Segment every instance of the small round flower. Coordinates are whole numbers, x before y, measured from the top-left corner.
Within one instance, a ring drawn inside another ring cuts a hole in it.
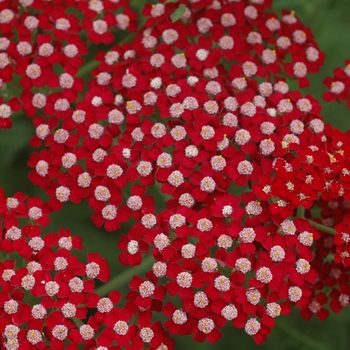
[[[133,240],[132,240],[128,243],[127,248],[127,252],[128,250],[129,254],[134,255],[139,251],[139,245],[137,241]]]
[[[173,314],[172,319],[173,320],[175,324],[177,324],[181,325],[187,322],[187,317],[186,313],[181,310],[175,310]]]
[[[205,257],[201,264],[202,270],[205,272],[213,272],[217,270],[217,263],[215,259],[207,257],[206,259]]]
[[[171,63],[177,68],[185,68],[187,64],[187,60],[184,54],[182,53],[180,54],[175,54],[171,59]]]
[[[205,77],[210,79],[214,79],[218,77],[219,75],[218,69],[215,67],[211,67],[213,68],[205,68],[203,71],[204,78]],[[191,77],[196,79],[196,83],[199,79],[197,77]]]
[[[233,242],[232,238],[229,236],[225,234],[221,234],[217,241],[217,246],[221,248],[228,249],[232,246]]]
[[[302,291],[299,287],[295,286],[291,286],[293,287],[289,287],[288,292],[288,296],[290,300],[290,301],[295,302],[299,301],[301,299],[302,295]]]
[[[185,206],[189,208],[193,207],[195,203],[195,201],[192,195],[188,193],[184,193],[180,196],[179,200],[179,204]]]
[[[42,335],[40,331],[39,330],[31,329],[27,332],[26,338],[30,344],[35,345],[41,342],[42,340]]]
[[[184,225],[185,225],[186,221],[186,219],[183,215],[179,214],[173,214],[169,219],[169,224],[171,228],[171,229],[175,230],[175,229]]]
[[[212,332],[215,327],[214,321],[212,319],[208,318],[203,318],[198,321],[198,329],[205,334],[210,334],[208,333]]]
[[[240,230],[239,236],[243,243],[251,243],[255,240],[256,234],[254,230],[254,228],[248,228],[244,228],[241,232]]]
[[[223,118],[223,125],[226,126],[233,127],[237,127],[238,125],[238,117],[231,113],[226,113]]]
[[[244,129],[241,129],[237,131],[235,135],[235,142],[239,145],[241,146],[246,144],[250,141],[251,137],[250,132]]]
[[[336,94],[340,94],[344,91],[345,87],[345,84],[343,82],[339,81],[335,81],[331,83],[331,87],[330,90],[332,93],[338,95]]]
[[[25,56],[30,54],[32,51],[32,47],[28,42],[20,41],[16,46],[18,52],[21,56]]]
[[[38,27],[39,23],[39,21],[36,17],[32,16],[27,16],[24,21],[24,25],[29,31],[33,31],[34,30]]]
[[[307,231],[302,231],[298,236],[298,238],[299,242],[306,246],[310,247],[312,244],[314,240],[313,239],[313,235],[312,233]]]
[[[260,126],[260,131],[265,135],[271,135],[274,131],[276,128],[274,124],[270,122],[263,122]]]
[[[159,68],[165,63],[165,59],[163,55],[158,53],[154,54],[150,57],[150,62],[151,66],[156,67],[154,68]]]
[[[261,325],[259,321],[255,318],[252,318],[248,320],[245,325],[245,332],[249,335],[254,335],[258,333],[261,327]]]
[[[140,162],[136,168],[139,174],[143,177],[147,176],[151,174],[153,169],[152,164],[151,162],[145,161],[140,161]]]
[[[307,74],[307,66],[302,62],[298,62],[294,64],[293,68],[293,72],[296,77],[301,78],[305,77]]]
[[[249,161],[245,160],[240,162],[239,163],[237,166],[237,170],[240,175],[250,175],[252,174],[254,169],[253,168],[252,164]]]
[[[274,153],[275,147],[274,142],[270,139],[265,139],[260,142],[259,149],[260,149],[262,154],[265,155],[270,155],[273,151]]]
[[[28,243],[31,248],[35,251],[37,252],[44,248],[45,244],[45,243],[41,237],[33,237]]]
[[[306,98],[302,98],[297,101],[296,105],[302,113],[303,112],[307,113],[310,112],[312,110],[312,106],[311,102],[307,99]]]
[[[68,285],[71,291],[79,293],[83,291],[84,287],[84,283],[83,282],[80,278],[76,277],[73,277],[68,283]]]
[[[154,333],[152,329],[148,327],[142,327],[140,331],[140,338],[141,338],[143,342],[148,343],[153,339],[154,335]]]
[[[142,108],[141,104],[137,101],[136,100],[126,101],[126,109],[129,114],[135,114],[139,112]]]
[[[190,243],[187,244],[181,247],[181,253],[182,257],[186,259],[190,259],[194,257],[195,256],[196,246]]]
[[[127,334],[129,328],[128,324],[124,321],[119,320],[119,321],[116,322],[113,328],[114,332],[119,335],[123,335],[122,336]]]
[[[102,86],[104,86],[108,85],[112,77],[109,73],[105,72],[102,72],[97,75],[97,83]]]
[[[181,91],[181,87],[176,84],[171,84],[167,86],[165,90],[167,96],[172,97],[174,97],[178,95]]]
[[[130,23],[130,17],[124,14],[118,14],[115,16],[118,28],[123,29],[121,30],[126,30],[128,27]]]
[[[55,325],[53,329],[52,330],[52,336],[56,338],[56,339],[63,340],[68,336],[68,328],[66,326],[62,325]]]
[[[246,89],[248,85],[245,77],[238,77],[234,79],[233,79],[231,83],[231,84],[234,88],[239,90],[242,91]]]
[[[273,302],[266,304],[266,312],[270,317],[274,318],[280,315],[281,311],[281,306],[278,304],[274,302]]]
[[[323,132],[324,128],[324,123],[319,119],[313,119],[310,123],[309,125],[312,130],[316,133],[320,133]]]
[[[208,94],[216,95],[220,93],[222,91],[221,86],[218,82],[214,81],[209,81],[206,85],[206,87],[205,88]],[[213,110],[212,106],[209,106],[209,110]],[[210,101],[215,103],[217,107],[217,103],[215,101]]]
[[[75,44],[69,44],[63,48],[63,51],[66,56],[70,58],[72,58],[76,57],[79,53],[79,51]]]
[[[228,304],[230,305],[226,305],[221,311],[221,316],[225,318],[226,320],[230,321],[234,319],[238,316],[238,312],[236,307],[232,304]]]
[[[227,111],[232,112],[234,112],[238,107],[238,103],[235,97],[229,96],[231,97],[227,97],[224,101],[224,105]]]
[[[223,170],[226,166],[227,163],[226,162],[225,158],[220,155],[221,156],[215,156],[211,158],[210,162],[213,169],[214,170],[219,172]]]
[[[215,191],[216,185],[215,181],[209,176],[207,176],[203,178],[200,183],[200,188],[203,192],[212,193]]]
[[[213,227],[212,223],[209,219],[203,218],[201,219],[199,219],[196,225],[197,229],[202,232],[209,232]]]
[[[56,190],[55,193],[57,200],[62,203],[68,201],[70,195],[70,191],[68,187],[63,186],[59,186]]]
[[[93,279],[97,277],[100,273],[100,266],[95,262],[91,262],[86,265],[86,276],[91,279]]]
[[[255,105],[251,102],[245,102],[241,107],[241,113],[245,116],[249,117],[253,117],[256,113],[256,109]]]
[[[67,318],[71,318],[75,316],[77,311],[75,305],[71,303],[67,303],[62,306],[61,311],[64,317]]]
[[[225,13],[223,14],[222,14],[220,19],[221,23],[224,27],[230,27],[235,25],[236,24],[236,20],[233,14],[229,13]]]
[[[157,4],[153,6],[152,7],[151,12],[151,16],[153,17],[157,17],[162,16],[165,12],[165,6],[162,4]]]
[[[5,104],[1,104],[0,107],[0,118],[8,118],[11,116],[12,110],[11,112],[11,107]]]
[[[304,44],[307,38],[306,33],[304,31],[300,30],[295,30],[293,33],[293,39],[296,43],[300,44]]]
[[[35,319],[42,319],[46,316],[47,312],[43,305],[39,304],[33,306],[31,312],[31,316]]]
[[[179,125],[175,127],[169,132],[175,141],[179,141],[185,138],[187,134],[186,130],[183,126]]]
[[[287,235],[295,235],[296,231],[296,229],[295,225],[292,220],[286,219],[281,223],[281,225],[280,226],[283,233]]]
[[[205,308],[208,304],[209,306],[209,300],[207,296],[204,292],[198,291],[200,292],[196,292],[195,296],[194,294],[194,298],[193,302],[196,307],[201,308]]]
[[[141,129],[140,127],[136,127],[131,133],[131,135],[134,141],[139,142],[143,141],[145,135]]]
[[[81,187],[86,188],[90,186],[92,179],[89,173],[85,172],[78,176],[77,182],[79,187]]]
[[[255,63],[250,61],[245,61],[242,66],[243,70],[243,75],[244,73],[245,77],[250,77],[256,74],[258,70],[258,68]]]
[[[153,228],[156,224],[157,222],[156,218],[152,213],[151,215],[150,213],[145,215],[141,218],[141,222],[144,227],[149,229]]]
[[[22,288],[23,288],[28,291],[32,289],[35,285],[36,280],[35,279],[32,275],[27,275],[22,278],[21,283]]]
[[[107,154],[108,153],[104,150],[100,148],[99,148],[95,150],[92,155],[92,158],[95,162],[100,163],[102,162],[104,158]]]
[[[55,25],[56,29],[64,31],[67,31],[71,26],[69,20],[65,18],[59,18],[58,20],[57,18]]]
[[[262,37],[260,33],[256,32],[250,32],[247,37],[247,42],[252,45],[259,44],[263,43],[262,42]]]
[[[191,274],[187,272],[182,272],[178,274],[176,278],[176,281],[179,286],[183,288],[190,288],[192,284],[193,278]]]
[[[204,109],[207,113],[212,114],[216,114],[218,112],[219,108],[218,103],[217,105],[216,101],[210,100],[204,103]],[[206,127],[208,127],[207,125]]]
[[[224,50],[229,50],[233,49],[234,45],[234,41],[232,37],[225,35],[219,39],[219,46]]]
[[[98,312],[105,313],[107,313],[111,311],[113,307],[113,302],[108,298],[102,298],[98,301],[97,306],[97,308]]]
[[[42,72],[40,66],[36,64],[29,64],[26,69],[26,74],[29,78],[34,79],[36,79],[40,77]]]
[[[248,19],[253,20],[257,18],[258,17],[258,13],[257,9],[253,6],[246,6],[244,9],[244,14],[247,18]]]
[[[277,262],[283,261],[285,257],[285,252],[283,248],[281,246],[277,245],[275,246],[273,246],[270,250],[270,257],[272,261]]]
[[[229,279],[225,276],[218,276],[214,281],[214,287],[218,290],[222,292],[225,292],[229,290],[231,285],[231,283]]]
[[[296,261],[296,268],[297,272],[301,274],[305,274],[309,272],[311,268],[310,263],[306,260],[301,258]]]
[[[278,47],[285,50],[288,49],[288,48],[291,44],[291,42],[289,38],[285,36],[282,36],[277,39],[276,43]]]
[[[102,35],[108,31],[108,25],[106,21],[102,20],[97,20],[93,22],[93,28],[94,32],[100,35]]]
[[[262,212],[262,208],[260,204],[261,203],[256,201],[252,201],[247,204],[245,209],[247,214],[249,215],[256,216],[261,214]]]
[[[48,296],[52,297],[56,295],[59,291],[59,287],[58,283],[54,281],[50,281],[45,283],[45,290]]]
[[[272,281],[273,277],[273,276],[270,269],[267,267],[261,267],[263,268],[259,268],[256,273],[256,279],[261,282],[264,283],[268,283]]]
[[[197,27],[200,33],[203,34],[207,33],[213,25],[213,24],[210,19],[203,17],[197,21]]]
[[[103,218],[106,220],[113,220],[117,217],[117,213],[118,211],[116,206],[112,205],[107,205],[107,206],[103,208],[101,213]]]
[[[256,289],[249,289],[248,291],[247,289],[246,295],[248,302],[252,304],[253,305],[257,305],[260,301],[261,297],[261,293]]]
[[[182,184],[184,183],[184,179],[183,175],[180,171],[176,170],[169,175],[167,181],[173,186],[178,187]]]
[[[166,128],[163,124],[159,123],[157,123],[152,126],[151,131],[152,136],[158,139],[159,138],[161,138],[166,135]]]
[[[102,201],[104,202],[109,200],[111,196],[110,192],[107,187],[103,186],[97,186],[94,191],[94,196],[98,201]]]
[[[167,29],[162,33],[162,37],[165,43],[169,45],[170,45],[176,42],[179,37],[179,35],[177,31],[173,29]]]
[[[145,298],[148,297],[152,296],[155,290],[155,288],[154,284],[149,281],[145,281],[139,286],[139,290],[141,297]]]
[[[313,62],[317,61],[319,57],[319,52],[316,48],[312,47],[308,47],[306,50],[306,56],[308,61]]]
[[[160,278],[165,276],[167,271],[167,265],[163,262],[157,262],[153,265],[152,270],[156,277]]]
[[[161,251],[165,248],[170,244],[170,241],[168,237],[163,233],[160,233],[162,234],[158,234],[154,239],[154,243],[153,241],[155,247],[160,251]]]
[[[276,18],[273,17],[269,19],[265,22],[266,27],[271,31],[273,32],[279,30],[281,28],[281,24],[280,23]]]
[[[262,62],[265,64],[270,64],[275,63],[277,56],[276,52],[274,50],[266,49],[265,49],[262,54]]]

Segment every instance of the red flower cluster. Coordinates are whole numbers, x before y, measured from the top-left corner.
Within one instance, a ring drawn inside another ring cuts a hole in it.
[[[290,90],[288,82],[296,78],[301,88],[309,84],[306,74],[317,72],[325,59],[309,31],[292,12],[284,12],[281,17],[268,11],[272,3],[268,0],[182,0],[145,6],[143,14],[147,18],[144,29],[139,31],[131,43],[115,44],[114,29],[135,30],[137,16],[129,9],[127,1],[68,1],[21,0],[0,2],[0,89],[15,88],[17,96],[9,96],[0,104],[0,128],[11,128],[11,114],[21,109],[32,119],[36,131],[29,144],[41,150],[33,153],[28,161],[30,181],[43,189],[50,198],[47,202],[18,193],[8,198],[0,191],[0,249],[7,254],[17,253],[25,259],[26,266],[18,267],[12,258],[0,263],[0,330],[2,346],[7,349],[78,349],[80,343],[88,349],[174,349],[174,343],[169,334],[192,335],[195,340],[215,343],[221,336],[220,330],[227,322],[251,335],[258,344],[264,342],[275,324],[274,317],[289,314],[295,304],[307,320],[315,314],[321,320],[328,316],[327,302],[336,313],[350,303],[349,268],[350,263],[349,234],[350,164],[350,136],[322,122],[320,105],[314,97]],[[50,213],[60,210],[69,201],[76,203],[87,201],[94,212],[91,218],[96,226],[115,232],[124,221],[134,223],[129,232],[120,237],[119,260],[126,266],[141,265],[145,256],[154,256],[154,265],[144,278],[135,275],[121,307],[122,296],[115,290],[105,297],[94,293],[94,278],[106,282],[110,278],[107,262],[97,254],[89,253],[87,264],[80,263],[70,250],[83,248],[81,240],[65,230],[43,236],[40,228],[49,224]],[[84,69],[82,56],[92,51],[82,39],[82,33],[94,44],[114,44],[109,49],[97,53],[87,93],[80,75]],[[347,98],[345,71],[330,88],[340,100]],[[156,184],[167,197],[166,208],[157,206],[152,195]],[[26,296],[35,296],[40,303],[31,306]],[[157,314],[162,314],[167,320],[162,325]],[[335,92],[335,84],[344,87],[341,92]]]

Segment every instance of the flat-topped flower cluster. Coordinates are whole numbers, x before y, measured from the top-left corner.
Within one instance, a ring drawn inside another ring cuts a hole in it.
[[[21,121],[15,116],[30,117],[36,130],[29,144],[35,149],[28,160],[30,181],[45,191],[50,199],[29,198],[23,193],[8,194],[0,188],[0,223],[2,260],[0,264],[0,340],[4,349],[129,349],[174,349],[172,334],[192,335],[194,340],[216,342],[221,336],[220,329],[228,323],[245,331],[259,344],[266,340],[274,325],[276,316],[289,314],[295,304],[304,318],[326,319],[331,308],[335,313],[349,305],[350,225],[350,140],[348,132],[342,132],[323,122],[320,104],[314,97],[290,90],[289,81],[296,79],[301,89],[309,85],[308,74],[318,72],[325,59],[310,31],[293,12],[287,11],[280,16],[270,11],[272,0],[194,0],[162,1],[154,5],[146,4],[143,11],[144,26],[137,31],[137,17],[126,0],[85,1],[69,0],[0,0],[0,128],[8,128]],[[120,262],[129,267],[145,264],[144,260],[153,257],[153,265],[144,277],[134,276],[130,282],[128,294],[123,296],[112,285],[107,296],[95,292],[95,278],[107,284],[110,276],[107,260],[101,254],[89,252],[84,264],[72,252],[82,248],[82,238],[62,227],[57,233],[42,235],[42,228],[50,224],[50,214],[63,208],[67,202],[80,203],[86,201],[93,211],[92,220],[96,226],[115,233],[123,223],[132,223],[130,230],[120,236],[117,249]],[[330,90],[323,95],[326,100],[349,101],[350,71],[347,60],[346,67],[335,69],[335,76],[324,81]],[[84,57],[102,43],[106,45],[91,62],[84,63]],[[156,204],[153,193],[158,189],[168,198],[165,206]],[[123,31],[136,32],[132,40],[121,43]],[[20,267],[15,259],[18,255],[26,262]],[[87,87],[83,78],[86,73],[91,76]]]

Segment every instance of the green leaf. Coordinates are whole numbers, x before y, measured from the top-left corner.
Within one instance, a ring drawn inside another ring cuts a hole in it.
[[[182,4],[171,14],[171,18],[172,22],[175,22],[179,20],[184,14],[186,10],[186,6],[183,4]]]

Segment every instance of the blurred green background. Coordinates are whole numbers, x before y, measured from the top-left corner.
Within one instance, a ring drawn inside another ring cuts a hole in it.
[[[291,316],[277,319],[277,324],[267,342],[260,346],[255,345],[254,341],[242,331],[229,326],[223,330],[224,336],[217,344],[213,345],[206,342],[202,344],[193,342],[190,337],[181,338],[177,339],[177,349],[208,350],[229,349],[242,350],[247,349],[276,350],[312,350],[347,350],[350,345],[350,308],[338,314],[332,314],[324,323],[314,319],[309,322],[304,321],[295,309]],[[350,31],[350,0],[275,0],[273,11],[278,12],[282,9],[294,10],[301,20],[311,28],[320,47],[326,54],[325,65],[317,75],[311,77],[311,87],[304,91],[311,94],[320,100],[324,89],[322,81],[327,75],[331,75],[334,68],[338,66],[343,66],[344,58],[350,58],[350,42],[348,38]],[[6,196],[11,196],[16,192],[21,191],[33,196],[39,196],[45,198],[42,191],[33,187],[27,178],[29,169],[26,164],[32,150],[27,146],[34,129],[30,120],[19,115],[14,118],[14,127],[9,130],[0,130],[0,186],[4,188]],[[44,232],[57,232],[58,227],[64,227],[72,230],[73,235],[82,235],[84,242],[85,251],[98,252],[109,260],[113,275],[128,280],[132,271],[122,269],[118,262],[116,246],[120,233],[126,232],[127,227],[122,228],[119,232],[107,233],[102,229],[96,229],[90,220],[91,211],[85,202],[79,205],[67,204],[63,210],[51,216],[52,223]],[[343,130],[348,130],[350,126],[350,111],[336,103],[329,104],[323,103],[323,115],[327,121]],[[140,10],[144,1],[132,0],[133,5],[136,10]],[[157,201],[165,201],[158,192],[154,192]],[[127,282],[120,290],[127,291]],[[80,251],[80,255],[83,260],[86,253]]]

